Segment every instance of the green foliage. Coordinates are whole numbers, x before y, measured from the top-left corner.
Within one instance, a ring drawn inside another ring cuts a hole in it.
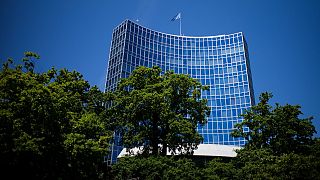
[[[0,163],[4,177],[8,175],[13,180],[22,174],[27,179],[97,179],[105,177],[107,172],[103,167],[102,158],[107,152],[112,132],[109,127],[116,126],[118,132],[122,133],[123,143],[128,148],[143,146],[146,156],[125,157],[112,167],[113,179],[128,179],[132,178],[147,179],[320,179],[320,140],[311,138],[315,130],[311,122],[312,118],[300,119],[300,106],[287,105],[283,106],[277,105],[273,108],[268,102],[272,96],[269,92],[261,94],[259,103],[244,114],[244,121],[237,125],[233,136],[247,138],[248,144],[238,152],[238,156],[226,163],[220,159],[215,159],[206,164],[204,168],[197,167],[191,160],[179,156],[169,157],[165,156],[167,146],[172,152],[177,152],[181,154],[191,154],[203,138],[196,131],[197,124],[204,124],[209,111],[205,100],[200,99],[201,92],[207,88],[187,75],[180,75],[170,72],[160,75],[161,70],[157,67],[151,68],[140,67],[127,79],[121,81],[116,92],[105,94],[96,87],[92,87],[85,81],[80,73],[63,69],[59,71],[53,68],[43,73],[36,73],[34,60],[40,59],[38,55],[32,52],[26,52],[22,60],[23,65],[15,65],[11,58],[3,64],[0,75]],[[109,103],[110,109],[106,110],[106,103]],[[244,127],[249,127],[249,132],[244,131]]]
[[[179,179],[199,179],[201,178],[199,170],[191,160],[183,158],[179,159],[176,159],[172,157],[166,157],[156,156],[144,157],[138,156],[140,157],[127,157],[121,158],[119,162],[113,166],[112,165],[112,170],[115,175],[114,179],[128,179],[132,178],[147,179],[166,179],[170,180]]]
[[[299,117],[302,113],[299,105],[294,106],[290,105],[280,106],[278,103],[274,108],[268,103],[273,94],[267,93],[262,93],[260,97],[260,102],[244,114],[242,115],[244,118],[243,122],[236,125],[236,130],[231,134],[236,137],[244,137],[248,142],[246,145],[247,148],[257,149],[258,148],[269,148],[273,153],[278,154],[294,152],[298,153],[300,152],[304,152],[308,146],[313,143],[312,137],[315,132],[315,127],[311,124],[312,117],[304,119],[300,119]],[[244,131],[244,127],[248,127],[250,131]]]
[[[275,172],[276,168],[276,162],[277,157],[273,155],[271,151],[267,149],[263,149],[249,150],[244,149],[244,150],[239,151],[237,156],[234,160],[233,162],[235,167],[237,167],[237,178],[240,179],[274,179],[276,176]]]
[[[308,155],[291,153],[287,154],[278,155],[274,155],[270,150],[264,148],[260,148],[262,149],[248,150],[244,149],[239,152],[237,157],[233,161],[235,167],[237,167],[237,178],[242,179],[305,179],[319,179],[320,175],[320,158],[312,154]]]
[[[276,160],[278,160],[277,165],[277,171],[275,175],[276,176],[280,179],[309,179],[311,180],[320,178],[320,158],[316,156],[310,155],[302,155],[291,153],[290,154],[286,154],[281,156]]]
[[[201,172],[202,172],[202,179],[210,179],[214,180],[223,179],[235,179],[236,177],[236,172],[237,172],[235,167],[232,163],[228,162],[223,162],[222,159],[218,158],[215,158],[209,162]]]
[[[234,165],[237,169],[237,177],[240,179],[319,179],[320,175],[319,142],[317,139],[313,139],[312,135],[316,132],[314,127],[311,122],[312,118],[300,119],[299,117],[302,113],[299,106],[287,105],[281,107],[278,103],[274,108],[268,103],[272,95],[271,93],[262,93],[260,97],[260,102],[243,115],[244,119],[242,123],[236,125],[236,130],[231,134],[236,137],[244,137],[248,142],[244,148],[239,151],[237,157],[233,160]],[[249,131],[245,132],[243,127],[248,127]]]
[[[206,99],[200,99],[202,91],[207,89],[196,80],[191,78],[187,75],[181,74],[175,74],[171,71],[167,72],[163,75],[160,75],[161,71],[159,67],[148,68],[144,67],[139,67],[126,79],[122,79],[118,86],[118,89],[111,95],[112,99],[112,105],[110,113],[114,122],[118,123],[118,131],[122,136],[122,142],[124,146],[128,148],[139,147],[143,147],[143,153],[148,155],[150,153],[154,155],[160,154],[165,155],[168,148],[172,153],[191,154],[193,151],[202,140],[202,138],[196,130],[197,124],[204,124],[206,120],[206,116],[209,115],[209,110]]]
[[[65,69],[57,71],[53,68],[43,73],[34,73],[34,60],[39,59],[37,54],[30,52],[26,52],[23,61],[23,65],[14,65],[11,59],[4,63],[0,73],[0,134],[1,166],[6,168],[15,170],[19,169],[24,171],[26,177],[30,176],[35,179],[60,178],[71,176],[74,178],[80,178],[97,177],[100,170],[98,168],[102,162],[102,158],[107,152],[108,143],[112,133],[106,129],[106,123],[103,117],[106,111],[103,107],[103,103],[106,99],[104,94],[95,87],[91,87],[83,78],[81,74],[75,71],[71,72]]]

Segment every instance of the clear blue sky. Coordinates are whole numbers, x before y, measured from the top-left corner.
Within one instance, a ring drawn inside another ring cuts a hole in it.
[[[256,98],[261,92],[270,91],[275,95],[272,101],[282,104],[300,104],[305,117],[315,116],[314,122],[320,135],[320,110],[319,106],[320,96],[320,74],[318,70],[320,66],[320,0],[267,0],[263,1],[245,0],[223,0],[191,1],[183,0],[179,1],[169,0],[129,0],[125,1],[117,0],[57,0],[53,1],[33,0],[0,0],[0,58],[3,62],[7,57],[21,58],[24,51],[33,51],[40,54],[41,60],[37,65],[37,71],[44,71],[53,66],[60,68],[64,67],[81,72],[91,85],[97,85],[103,91],[112,30],[125,19],[138,20],[141,25],[163,32],[175,34],[179,34],[179,23],[170,21],[178,12],[182,12],[182,33],[186,35],[197,36],[227,34],[241,31],[245,34],[249,48],[254,88]]]

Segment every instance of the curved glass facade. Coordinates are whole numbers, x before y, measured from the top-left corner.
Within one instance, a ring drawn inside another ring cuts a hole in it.
[[[152,30],[137,24],[129,20],[126,20],[113,30],[112,42],[110,50],[107,76],[106,81],[106,91],[114,91],[120,79],[128,77],[133,70],[139,66],[147,66],[145,67],[159,66],[163,71],[172,70],[176,73],[188,74],[192,77],[197,79],[204,85],[209,86],[209,91],[202,92],[202,97],[208,99],[208,104],[212,110],[205,126],[198,127],[198,131],[204,138],[204,144],[213,144],[234,145],[241,146],[245,144],[245,140],[241,138],[234,138],[230,136],[234,124],[241,122],[242,118],[238,116],[254,104],[254,97],[247,46],[242,32],[225,35],[196,37],[172,35]]]

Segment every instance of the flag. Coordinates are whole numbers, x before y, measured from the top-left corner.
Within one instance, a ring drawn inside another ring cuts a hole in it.
[[[181,19],[181,13],[178,13],[175,17],[171,19],[171,21],[175,21],[176,20]]]

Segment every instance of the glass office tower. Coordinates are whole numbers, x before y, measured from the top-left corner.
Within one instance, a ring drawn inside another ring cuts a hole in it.
[[[242,32],[225,35],[195,37],[191,36],[182,36],[163,33],[139,25],[129,20],[126,20],[113,30],[106,81],[106,91],[114,91],[120,79],[128,77],[133,70],[139,66],[145,66],[147,67],[158,66],[164,71],[172,70],[176,73],[188,74],[192,77],[197,79],[204,85],[209,86],[209,91],[202,91],[202,98],[206,98],[211,109],[211,113],[205,126],[199,126],[197,129],[204,139],[203,144],[216,144],[241,146],[245,144],[244,138],[234,138],[230,136],[235,124],[243,120],[239,115],[254,104],[254,97],[247,46]],[[116,145],[111,149],[113,150],[112,161],[114,162],[117,154],[119,154],[122,148]]]

